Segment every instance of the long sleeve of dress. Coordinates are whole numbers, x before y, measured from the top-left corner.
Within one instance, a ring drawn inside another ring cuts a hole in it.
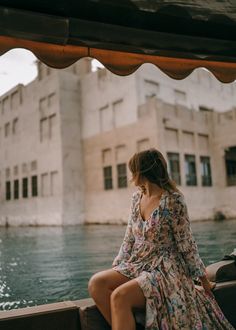
[[[128,222],[123,240],[118,254],[115,258],[112,264],[112,267],[116,266],[121,263],[122,260],[127,260],[130,258],[132,250],[133,245],[135,240],[132,230],[132,220],[134,204],[134,198],[135,194],[133,194],[131,202],[130,215],[129,214]]]
[[[183,195],[178,195],[174,202],[173,209],[173,214],[172,223],[173,233],[176,243],[178,251],[181,253],[186,264],[190,276],[195,279],[206,274],[206,270],[204,265],[199,255],[198,248],[192,233],[187,208]]]

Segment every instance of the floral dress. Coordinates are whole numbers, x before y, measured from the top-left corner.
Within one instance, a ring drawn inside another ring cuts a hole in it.
[[[143,221],[140,212],[141,191],[136,191],[132,197],[131,212],[123,241],[118,254],[112,264],[112,269],[121,273],[130,279],[135,279],[141,288],[146,299],[145,330],[223,330],[234,329],[222,312],[215,299],[206,294],[204,290],[197,289],[193,280],[205,274],[205,267],[199,255],[196,243],[192,235],[187,208],[182,194],[178,192],[171,192],[165,191],[162,195],[158,207],[154,209],[148,220]]]

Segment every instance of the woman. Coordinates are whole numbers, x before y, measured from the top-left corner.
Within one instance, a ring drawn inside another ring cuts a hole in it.
[[[162,154],[157,149],[151,149],[136,154],[128,161],[133,183],[141,189],[132,195],[131,212],[124,239],[118,254],[114,260],[111,269],[99,272],[92,276],[89,282],[89,291],[99,309],[113,330],[135,330],[134,308],[146,308],[145,330],[207,330],[234,329],[223,314],[211,291],[215,284],[207,280],[205,267],[198,253],[198,249],[191,232],[187,208],[182,194],[168,175],[166,162]],[[194,285],[194,279],[199,279],[203,289],[201,290]]]

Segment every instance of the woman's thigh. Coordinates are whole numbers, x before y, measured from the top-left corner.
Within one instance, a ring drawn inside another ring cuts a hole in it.
[[[146,304],[146,299],[141,288],[138,283],[135,279],[133,279],[129,281],[123,284],[122,284],[113,291],[112,295],[112,299],[116,299],[117,298],[123,300],[125,304],[127,304],[132,308],[144,308]]]
[[[105,287],[113,291],[114,289],[123,284],[131,280],[117,271],[116,271],[112,269],[108,269],[106,270],[100,271],[94,274],[91,278],[89,282],[89,286],[97,283],[97,284],[103,286],[101,287],[107,286]]]

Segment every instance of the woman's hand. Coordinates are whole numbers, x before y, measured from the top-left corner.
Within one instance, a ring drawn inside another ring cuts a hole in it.
[[[203,277],[199,277],[199,278],[201,282],[201,284],[205,291],[210,297],[214,298],[214,296],[212,292],[213,289],[215,288],[216,284],[217,283],[209,281],[207,277],[205,276],[201,276]]]

